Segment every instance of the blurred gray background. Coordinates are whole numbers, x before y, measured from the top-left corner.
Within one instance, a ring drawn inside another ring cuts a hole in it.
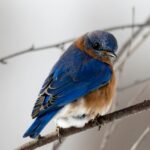
[[[33,44],[37,47],[63,41],[64,40],[80,36],[86,32],[98,29],[102,29],[113,26],[127,24],[131,23],[132,19],[132,8],[135,7],[135,23],[142,23],[150,14],[150,0],[112,0],[50,0],[0,0],[0,58],[5,56],[28,48]],[[8,60],[6,65],[0,64],[0,135],[0,150],[11,150],[30,140],[29,138],[23,139],[22,136],[25,131],[33,121],[30,116],[35,100],[43,82],[50,70],[62,53],[59,49],[55,48],[27,54]],[[144,113],[133,116],[118,122],[116,127],[112,134],[108,135],[109,139],[106,143],[105,150],[126,150],[131,148],[134,143],[140,136],[143,132],[150,124],[149,112],[144,112]],[[145,79],[150,76],[150,50],[149,48],[150,38],[148,38],[127,61],[123,71],[118,82],[118,87],[123,87],[134,82],[136,80]],[[96,128],[70,137],[62,144],[60,150],[101,150],[101,143],[107,130],[113,125],[111,124],[104,126],[99,133]],[[133,103],[135,103],[150,98],[149,85],[148,81],[140,85],[131,87],[118,93],[114,101],[118,100],[119,106],[115,109],[126,107],[130,100],[137,96]],[[112,33],[117,37],[119,48],[131,35],[131,29],[126,30],[120,30]],[[149,150],[150,144],[150,134],[148,133],[139,145],[137,150]],[[49,124],[41,134],[45,134],[55,130],[53,122],[50,122]],[[51,149],[52,144],[50,144],[38,149],[44,150]],[[147,32],[147,27],[144,32]]]

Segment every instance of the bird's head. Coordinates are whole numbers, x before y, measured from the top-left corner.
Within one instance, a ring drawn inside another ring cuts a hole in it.
[[[82,50],[84,51],[91,56],[102,61],[108,62],[114,60],[116,58],[116,54],[115,53],[118,47],[117,45],[117,41],[115,37],[110,33],[104,31],[96,30],[97,31],[90,32],[84,35],[76,41],[76,45]]]

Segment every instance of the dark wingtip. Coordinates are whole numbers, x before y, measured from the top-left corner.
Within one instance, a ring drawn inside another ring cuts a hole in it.
[[[23,138],[29,137],[33,139],[34,139],[39,135],[35,134],[28,134],[28,132],[26,132],[23,136]]]
[[[25,138],[29,136],[28,134],[27,136],[26,132],[23,136],[23,138]]]

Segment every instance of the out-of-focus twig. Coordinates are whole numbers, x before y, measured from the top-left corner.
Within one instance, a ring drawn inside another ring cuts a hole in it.
[[[114,121],[118,119],[121,119],[128,116],[132,114],[136,114],[137,113],[145,110],[149,110],[150,108],[150,100],[145,100],[145,101],[132,106],[128,107],[125,108],[114,112],[103,116],[98,117],[94,122],[93,120],[86,124],[84,127],[80,128],[71,127],[71,128],[62,129],[61,132],[62,137],[66,137],[86,130],[92,128],[96,126],[95,121],[100,123],[98,124],[101,125]],[[54,133],[51,133],[38,140],[34,140],[27,143],[23,145],[16,149],[19,150],[32,150],[44,145],[45,145],[54,141],[58,139],[58,133],[56,132],[52,132]]]
[[[59,148],[64,142],[66,138],[62,138],[64,139],[61,139],[61,142],[57,141],[56,140],[53,144],[52,150],[58,150]]]
[[[128,46],[126,51],[126,55],[124,59],[125,60],[121,60],[123,61],[121,62],[119,67],[118,68],[118,69],[120,72],[122,74],[125,63],[127,61],[129,54],[130,56],[130,51],[133,51],[131,50],[132,48],[132,44],[134,40],[134,30],[135,16],[135,7],[133,7],[132,10],[132,22],[131,35],[131,39],[129,43],[129,46]]]
[[[109,127],[108,125],[105,131],[101,142],[100,149],[100,150],[104,150],[108,141],[109,141],[109,137],[110,138],[112,133],[115,129],[116,125],[117,124],[113,123],[112,124],[111,123]],[[134,37],[133,34],[134,36],[134,28],[135,14],[135,9],[133,6],[132,11],[132,20],[131,35],[131,39],[129,43],[129,45],[126,53],[128,53],[130,50]],[[123,68],[124,66],[123,65],[119,68],[118,69],[118,74],[119,72],[118,76],[118,80],[120,81],[122,76]],[[111,108],[112,111],[116,109],[118,105],[118,101],[116,100]]]
[[[119,61],[126,51],[126,50],[129,46],[131,42],[132,39],[132,43],[144,29],[142,26],[141,28],[140,28],[136,31],[133,33],[132,37],[129,38],[124,44],[119,51],[117,59],[116,58],[115,63]],[[149,25],[150,23],[150,17],[148,17],[149,18],[145,21],[146,22],[144,23]],[[116,67],[116,71],[120,66],[119,67],[120,63],[119,63],[119,66],[117,63]],[[133,25],[132,26],[133,28]]]
[[[130,101],[128,101],[127,106],[133,105],[133,104],[138,98],[138,97],[144,93],[146,88],[147,88],[148,85],[146,85],[142,87],[136,94],[137,95],[134,95],[133,99],[132,97]],[[117,126],[118,126],[121,121],[120,119],[118,122],[112,124],[112,126],[110,128],[110,133],[112,136],[112,134],[115,130]],[[108,138],[110,137],[109,135]]]
[[[150,36],[150,31],[149,31],[143,35],[141,39],[136,45],[137,46],[134,46],[128,55],[129,56],[131,56],[132,53],[135,53],[133,52],[139,48],[139,46],[141,46],[146,39]]]
[[[150,77],[142,80],[137,80],[131,84],[128,85],[123,87],[118,88],[116,89],[120,92],[121,91],[123,91],[132,87],[135,86],[139,85],[143,83],[148,82],[150,81]]]
[[[100,146],[100,150],[104,150],[106,146],[107,143],[111,137],[111,136],[115,130],[118,125],[119,125],[122,120],[118,120],[117,122],[113,122],[109,127],[108,125],[104,133],[102,141]],[[145,86],[140,89],[138,93],[136,93],[136,95],[128,102],[127,106],[129,106],[133,104],[137,99],[145,90],[147,87],[147,85]],[[116,104],[115,106],[117,106]]]
[[[119,60],[124,53],[127,53],[126,57],[122,61],[119,65],[117,69],[118,69],[119,77],[119,79],[121,79],[124,66],[124,65],[128,58],[129,55],[130,57],[133,53],[132,54],[133,50],[132,48],[131,50],[132,43],[137,36],[139,35],[142,30],[143,29],[140,29],[134,33],[135,16],[135,7],[133,7],[132,10],[132,22],[131,35],[130,39],[126,41],[121,50],[119,54],[118,55],[118,60],[116,62]],[[112,123],[108,130],[105,131],[103,139],[100,146],[100,150],[104,150],[106,145],[108,141],[111,136],[111,135],[116,128],[116,127],[119,123],[120,121],[116,123]],[[118,104],[117,100],[114,105],[115,110]],[[143,41],[144,43],[144,41],[147,37],[144,36]],[[145,22],[150,22],[148,21],[150,18]],[[136,98],[131,99],[134,101],[135,99]],[[132,103],[131,101],[130,103]]]
[[[106,128],[104,133],[103,136],[99,149],[100,150],[104,150],[107,143],[109,139],[111,133],[110,132],[110,126],[109,124]]]
[[[143,132],[132,146],[130,150],[136,150],[139,145],[144,139],[149,132],[150,132],[150,128],[148,126]]]
[[[22,51],[14,53],[5,57],[0,58],[0,63],[5,64],[6,64],[6,60],[22,55],[30,52],[34,52],[38,51],[43,50],[54,48],[58,48],[62,50],[64,50],[64,45],[73,41],[74,40],[76,39],[74,38],[66,40],[65,41],[50,45],[43,46],[39,47],[36,47],[33,45],[30,47]],[[129,28],[133,28],[133,25],[131,24],[127,25],[124,25],[112,27],[104,29],[102,30],[108,31],[112,31],[124,29]],[[145,22],[141,24],[134,24],[134,28],[136,27],[141,28],[146,27],[150,25],[150,18],[148,22],[148,20]]]
[[[143,86],[142,86],[140,90],[137,92],[136,93],[133,97],[133,99],[132,97],[130,101],[128,101],[127,106],[133,105],[136,100],[143,94],[148,86],[148,84],[147,84]]]
[[[121,62],[118,67],[119,70],[123,70],[123,68],[128,59],[133,55],[133,52],[134,54],[136,50],[137,51],[139,47],[144,43],[142,42],[146,42],[145,41],[150,35],[150,31],[148,31],[148,32],[144,34],[139,42],[131,49],[127,51],[127,55],[126,56]]]
[[[58,43],[50,45],[38,47],[36,47],[33,45],[30,47],[22,51],[14,53],[5,57],[1,58],[0,57],[0,62],[4,64],[6,64],[6,60],[19,56],[30,52],[34,52],[38,51],[43,50],[54,48],[58,48],[62,50],[64,50],[64,45],[67,43],[71,42],[73,39],[71,39]]]

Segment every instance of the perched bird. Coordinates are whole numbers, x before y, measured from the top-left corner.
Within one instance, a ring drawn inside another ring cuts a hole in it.
[[[32,118],[36,118],[34,122],[26,132],[23,136],[24,137],[30,136],[32,138],[36,138],[49,121],[55,116],[56,126],[61,128],[76,127],[83,127],[89,120],[93,119],[98,115],[104,115],[109,109],[111,105],[115,89],[115,74],[113,68],[113,59],[116,59],[117,42],[116,38],[111,34],[107,32],[103,31],[95,30],[97,31],[90,32],[78,38],[67,50],[60,58],[54,66],[45,81],[39,94],[32,112]]]

